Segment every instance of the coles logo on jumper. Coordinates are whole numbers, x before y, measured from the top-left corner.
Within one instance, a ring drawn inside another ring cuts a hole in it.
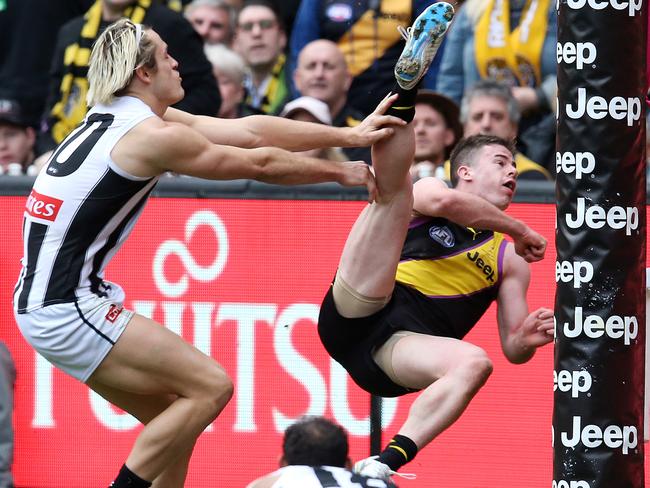
[[[26,210],[28,214],[36,218],[47,220],[54,222],[59,211],[64,201],[55,198],[40,194],[34,190],[32,190],[26,202]]]

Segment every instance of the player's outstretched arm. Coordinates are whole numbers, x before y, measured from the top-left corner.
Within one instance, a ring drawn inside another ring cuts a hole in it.
[[[366,186],[371,202],[375,197],[376,190],[373,174],[365,162],[338,162],[311,158],[277,148],[244,149],[213,144],[197,132],[184,125],[167,123],[153,118],[142,123],[127,134],[113,152],[114,159],[124,169],[138,176],[153,176],[167,171],[209,179],[221,180],[250,179],[270,183],[289,185],[328,182],[336,182],[346,186]],[[139,141],[148,141],[144,145]]]
[[[519,256],[515,252],[510,243],[505,251],[503,275],[497,300],[497,313],[500,337],[503,353],[511,363],[524,363],[532,358],[537,348],[549,343],[553,340],[554,332],[553,311],[547,308],[541,307],[529,314],[526,296],[530,280],[530,272],[528,264]]]
[[[195,116],[169,107],[164,116],[164,121],[181,123],[196,130],[213,143],[248,148],[275,146],[291,151],[301,151],[326,147],[345,147],[368,146],[392,134],[391,125],[405,125],[404,121],[396,117],[385,115],[385,112],[397,96],[393,95],[383,99],[374,112],[367,117],[358,126],[342,128],[321,124],[298,121],[272,116],[258,115],[235,119],[222,119],[204,116]]]
[[[440,179],[429,177],[417,181],[413,186],[414,202],[414,211],[420,215],[444,217],[460,225],[481,229],[491,230],[509,235],[514,240],[516,252],[528,262],[533,262],[543,259],[546,247],[546,239],[529,227],[523,222],[510,216],[483,198],[474,194],[449,188]]]

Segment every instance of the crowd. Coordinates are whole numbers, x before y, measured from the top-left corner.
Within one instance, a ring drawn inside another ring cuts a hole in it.
[[[86,115],[87,67],[90,49],[97,36],[112,22],[123,16],[153,27],[168,45],[170,55],[178,60],[185,96],[175,107],[193,114],[232,118],[261,114],[302,118],[339,127],[353,127],[367,116],[391,87],[393,67],[403,47],[405,28],[431,3],[427,0],[400,1],[240,0],[8,0],[0,9],[0,110],[0,174],[36,174],[54,149]],[[519,178],[553,179],[554,135],[556,13],[553,3],[547,0],[529,5],[523,0],[467,0],[460,8],[446,38],[420,86],[425,93],[418,99],[416,153],[411,172],[414,178],[432,174],[448,180],[448,156],[459,138],[476,133],[492,134],[517,140],[518,163],[526,165]],[[354,147],[327,151],[327,157],[361,160],[371,164],[369,148]],[[490,31],[511,33],[487,42]]]
[[[123,17],[130,20],[123,33],[145,24],[155,32],[150,41],[161,59],[171,59],[170,72],[179,71],[184,96],[168,104],[179,110],[156,113],[162,120],[186,125],[188,137],[225,145],[223,132],[215,139],[196,127],[197,115],[237,120],[257,113],[340,128],[363,128],[394,84],[393,69],[404,47],[404,39],[419,35],[409,27],[431,1],[345,0],[334,2],[311,0],[276,1],[266,0],[5,0],[0,5],[0,175],[39,174],[55,149],[85,121],[89,125],[87,99],[94,96],[90,82],[91,48],[107,28]],[[475,147],[460,149],[473,154],[496,150],[500,158],[513,153],[519,179],[551,180],[553,176],[556,16],[552,1],[527,2],[523,0],[468,0],[458,9],[455,19],[421,82],[419,92],[403,86],[388,113],[413,124],[414,142],[407,162],[412,181],[431,175],[451,182],[455,146],[464,137],[479,136]],[[307,156],[341,162],[351,160],[372,163],[369,137],[361,147],[314,147],[292,141],[286,134],[286,146],[314,181],[329,181],[312,167]],[[430,428],[422,439],[413,434],[395,436],[378,462],[393,474],[453,419],[451,413]],[[177,152],[180,158],[169,165],[175,172],[201,176],[209,173],[200,156],[192,152],[188,139]],[[396,378],[390,377],[399,393],[426,388],[432,379],[387,362],[385,367],[395,368]],[[346,462],[327,463],[314,460],[315,465],[331,464],[332,469],[295,472],[298,477],[328,476],[355,481],[363,486],[365,478],[345,472]],[[144,470],[147,478],[165,480],[174,470],[155,469],[132,453],[128,463]],[[132,149],[144,162],[128,169],[142,178],[157,177],[159,168],[149,164],[154,158]],[[403,203],[412,198],[410,186],[392,188],[389,176],[383,176],[380,195],[393,195]],[[3,390],[11,391],[15,375],[9,354],[3,354],[2,363]],[[226,403],[232,387],[225,382],[219,405],[196,422],[197,433]],[[216,154],[245,168],[252,157],[235,148]],[[385,162],[379,173],[391,174],[389,161],[397,143],[376,144]],[[116,107],[116,113],[150,117],[149,108],[139,105]],[[12,445],[0,446],[0,481],[10,465]],[[364,298],[340,279],[338,289],[345,289],[347,305]],[[148,95],[149,86],[134,77],[129,89]],[[138,130],[154,137],[163,130],[145,122]],[[141,480],[124,466],[116,481]],[[206,362],[207,378],[221,379],[221,370]],[[123,42],[116,37],[104,40],[107,52]],[[284,468],[270,475],[270,479],[295,475]],[[4,395],[0,412],[10,410],[11,394]],[[490,366],[485,361],[485,374],[475,380],[477,390],[487,377]],[[408,222],[404,213],[395,223],[406,232]],[[408,133],[399,126],[394,131],[409,145]],[[287,170],[280,162],[278,173],[291,185]],[[385,270],[391,288],[395,286],[393,268]],[[437,196],[446,194],[444,189],[435,186],[426,190]],[[465,194],[475,191],[469,182],[460,182]],[[288,159],[288,153],[274,153],[270,160]],[[250,486],[272,486],[271,481],[259,480]],[[200,391],[203,385],[190,383],[183,387]],[[5,419],[0,428],[10,432],[11,422]],[[90,387],[108,388],[99,378]],[[385,201],[372,208],[388,212]],[[130,71],[148,67],[145,60]],[[135,37],[139,44],[143,34],[135,30]],[[244,140],[244,134],[233,135],[234,140]],[[206,176],[228,179],[229,174]],[[196,404],[205,399],[196,394]],[[344,142],[339,135],[330,140]],[[374,116],[381,117],[386,106]]]

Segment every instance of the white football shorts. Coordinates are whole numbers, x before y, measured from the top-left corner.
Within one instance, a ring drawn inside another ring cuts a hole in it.
[[[25,339],[49,362],[82,382],[86,382],[109,352],[135,313],[124,309],[121,300],[106,298],[91,295],[79,301],[71,303],[54,304],[22,314],[15,314],[16,321]]]

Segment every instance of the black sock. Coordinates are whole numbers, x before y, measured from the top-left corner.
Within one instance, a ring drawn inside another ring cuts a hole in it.
[[[131,471],[124,463],[117,477],[110,486],[109,488],[149,488],[153,483],[145,480],[144,480]]]
[[[379,455],[378,461],[387,465],[392,471],[396,471],[405,464],[413,460],[415,457],[418,451],[417,445],[408,437],[399,434],[394,436],[385,449]]]
[[[399,96],[387,111],[386,114],[395,116],[409,122],[413,120],[415,113],[415,101],[419,85],[409,90],[406,90],[399,86],[396,82],[392,92],[393,93],[398,93]]]

